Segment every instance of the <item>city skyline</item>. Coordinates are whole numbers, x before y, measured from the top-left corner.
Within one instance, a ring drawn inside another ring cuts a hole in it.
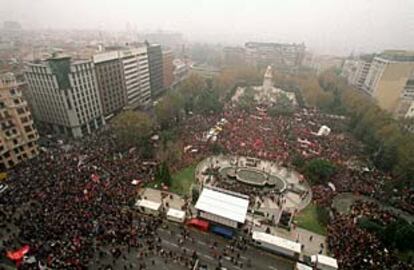
[[[119,1],[98,1],[94,0],[82,1],[74,0],[69,3],[59,0],[55,1],[45,0],[36,1],[18,0],[13,2],[0,0],[0,17],[5,21],[10,20],[19,21],[25,29],[96,29],[106,31],[119,31],[146,32],[162,30],[183,33],[186,39],[191,42],[219,43],[225,45],[240,45],[250,40],[295,43],[305,43],[310,50],[322,54],[347,55],[351,53],[378,52],[387,49],[410,49],[414,47],[414,15],[409,11],[414,9],[414,2],[406,0],[390,1],[328,1],[324,0],[312,1],[273,1],[263,0],[258,2],[229,0],[222,3],[215,1],[162,1],[140,2],[127,0]]]

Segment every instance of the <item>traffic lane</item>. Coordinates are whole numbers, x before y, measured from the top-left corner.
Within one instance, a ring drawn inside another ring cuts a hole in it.
[[[237,250],[234,254],[240,253],[240,260],[243,264],[244,268],[247,264],[247,261],[250,260],[253,269],[264,269],[293,270],[295,262],[286,259],[276,255],[251,246],[247,246],[247,251]],[[185,246],[194,249],[198,252],[205,254],[212,257],[210,246],[215,242],[218,244],[219,251],[223,251],[224,247],[230,247],[230,241],[223,238],[217,235],[200,231],[195,229],[187,229],[190,236],[194,241],[190,241],[186,240],[183,244]],[[178,244],[178,243],[181,238],[182,227],[168,222],[168,227],[159,228],[158,233],[162,239]]]

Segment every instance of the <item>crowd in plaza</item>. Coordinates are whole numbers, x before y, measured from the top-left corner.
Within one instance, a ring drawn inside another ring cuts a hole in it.
[[[188,267],[194,263],[197,254],[178,254],[160,248],[160,239],[155,230],[163,223],[162,218],[144,216],[132,210],[137,195],[137,187],[130,183],[134,180],[145,182],[154,181],[154,162],[147,162],[135,150],[119,153],[113,136],[107,130],[73,143],[68,147],[51,147],[34,159],[21,164],[9,172],[7,182],[11,187],[1,196],[0,215],[3,219],[0,238],[3,242],[1,253],[17,249],[27,243],[30,247],[29,254],[35,254],[40,264],[47,265],[53,269],[83,269],[95,260],[100,269],[108,269],[118,260],[125,260],[125,253],[134,248],[137,252],[137,258],[144,258],[153,254]],[[330,207],[334,195],[343,192],[351,192],[381,199],[381,187],[391,177],[374,169],[367,170],[350,168],[348,161],[363,155],[363,146],[344,131],[347,120],[324,114],[316,110],[299,110],[292,116],[268,116],[262,109],[249,113],[226,105],[223,112],[205,116],[193,115],[181,122],[179,128],[179,138],[184,146],[190,145],[195,151],[189,151],[183,154],[180,161],[172,165],[172,172],[183,168],[215,153],[217,147],[225,153],[260,158],[288,168],[293,168],[293,159],[300,154],[305,160],[317,157],[332,161],[339,168],[330,181],[335,188],[325,185],[312,186],[313,199],[318,205]],[[328,228],[328,244],[343,269],[354,269],[359,264],[366,264],[368,268],[372,266],[383,265],[403,268],[392,253],[384,249],[381,243],[375,236],[357,227],[354,220],[357,215],[377,215],[379,210],[371,205],[356,205],[350,215],[334,213]],[[246,194],[251,198],[269,196],[277,204],[283,205],[283,197],[244,185],[234,185],[222,183],[222,187]],[[206,142],[205,137],[208,130],[223,118],[227,120],[216,138]],[[397,198],[397,204],[413,206],[414,193],[407,192]],[[228,254],[238,266],[237,252],[224,250],[217,254],[217,259]],[[318,136],[317,131],[323,125],[328,126],[334,131],[327,136]],[[143,261],[138,268],[143,269],[147,267]],[[22,268],[32,268],[27,263]],[[381,216],[385,221],[387,216]]]
[[[203,142],[203,133],[224,117],[228,122],[220,133],[216,141],[210,143],[220,145],[224,152],[233,155],[249,156],[269,160],[292,169],[294,156],[300,155],[306,160],[313,158],[321,158],[331,161],[337,168],[337,172],[330,178],[331,185],[316,185],[312,186],[313,201],[319,205],[331,208],[333,198],[338,194],[345,192],[350,192],[356,195],[363,195],[377,199],[381,201],[387,200],[388,196],[384,196],[384,185],[391,180],[391,176],[374,168],[370,168],[366,165],[354,165],[351,161],[360,159],[365,160],[366,156],[362,145],[346,132],[346,119],[324,114],[316,110],[304,110],[298,111],[292,116],[281,116],[271,117],[259,110],[250,113],[229,107],[221,114],[205,117],[195,116],[187,122],[197,127],[189,132],[184,132],[183,139],[186,145],[192,145],[200,150],[195,154],[187,154],[186,159],[190,163],[212,152]],[[329,246],[344,269],[358,269],[358,264],[366,264],[369,269],[379,269],[374,267],[382,264],[388,266],[382,269],[406,269],[407,265],[400,262],[392,251],[384,251],[382,244],[375,236],[356,226],[354,219],[355,215],[345,215],[335,214],[332,219],[328,231]],[[264,194],[269,195],[269,191],[254,188],[239,183],[233,184],[218,180],[218,186],[249,195],[251,199]],[[394,202],[397,207],[402,207],[407,211],[413,213],[414,207],[414,192],[408,188],[403,192],[396,194]],[[317,136],[318,129],[323,125],[329,126],[333,132],[327,136]],[[373,205],[364,205],[365,210],[361,214],[378,211]],[[348,237],[344,240],[344,231]],[[386,268],[391,265],[396,268]],[[279,196],[273,196],[278,200]]]
[[[130,184],[133,179],[150,181],[153,174],[153,167],[143,165],[143,161],[134,153],[117,153],[113,139],[109,134],[102,133],[73,144],[71,147],[52,147],[34,159],[23,163],[10,172],[7,182],[10,187],[1,197],[0,214],[5,217],[0,237],[3,242],[1,253],[5,255],[6,251],[18,250],[24,243],[30,246],[29,255],[35,255],[39,265],[46,265],[54,269],[83,269],[98,257],[96,264],[100,264],[102,258],[112,258],[113,262],[119,259],[124,249],[134,247],[143,248],[144,239],[148,244],[153,242],[155,231],[161,221],[157,219],[141,216],[128,209],[136,200],[136,187]],[[23,264],[21,269],[30,268],[37,269],[37,264]]]
[[[410,269],[409,265],[403,262],[396,256],[388,250],[376,235],[368,232],[358,226],[358,218],[363,216],[372,219],[382,225],[386,225],[395,220],[397,218],[392,213],[380,209],[377,204],[373,203],[358,201],[353,205],[350,214],[341,214],[337,213],[328,227],[328,236],[327,240],[329,249],[339,261],[341,265],[344,269]]]

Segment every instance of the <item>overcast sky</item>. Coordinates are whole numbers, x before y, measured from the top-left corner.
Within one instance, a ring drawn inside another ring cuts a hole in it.
[[[185,38],[191,41],[197,41],[227,44],[242,44],[247,40],[305,43],[309,48],[321,53],[340,54],[348,54],[352,51],[377,51],[390,48],[414,50],[414,0],[214,0],[44,0],[0,0],[0,20],[15,20],[21,22],[24,28],[58,28],[126,30],[127,24],[139,31],[158,30],[178,31],[184,34]]]

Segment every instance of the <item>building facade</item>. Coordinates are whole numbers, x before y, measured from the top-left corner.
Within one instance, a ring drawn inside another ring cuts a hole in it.
[[[388,112],[395,113],[399,106],[400,98],[404,93],[404,90],[414,69],[414,57],[396,57],[392,54],[386,54],[386,53],[374,58],[371,64],[363,85],[361,89],[367,93],[375,99],[380,107]]]
[[[173,63],[174,59],[174,55],[172,51],[170,50],[164,50],[162,51],[163,63],[163,85],[164,89],[167,89],[171,87],[174,81],[174,65]]]
[[[179,59],[174,59],[173,63],[174,67],[174,73],[173,71],[174,79],[173,85],[175,85],[187,78],[189,74],[189,68],[185,62]]]
[[[245,44],[246,60],[250,64],[260,67],[265,67],[271,65],[276,68],[293,68],[301,66],[305,55],[305,50],[306,48],[304,44],[286,44],[278,43],[256,42],[248,42]]]
[[[370,69],[372,61],[366,60],[359,60],[356,67],[355,72],[356,73],[350,75],[352,76],[349,78],[350,85],[351,84],[355,86],[359,89],[362,90],[362,89],[368,73]]]
[[[411,74],[406,83],[400,98],[398,106],[395,112],[395,116],[398,118],[410,118],[414,117],[414,68]]]
[[[33,157],[38,154],[37,141],[39,137],[37,131],[33,125],[33,120],[26,101],[23,99],[21,90],[13,74],[11,73],[0,75],[0,123],[1,127],[0,132],[0,171],[12,167],[22,161]]]
[[[140,47],[126,48],[117,48],[114,50],[94,55],[93,57],[93,61],[97,67],[98,79],[98,83],[101,85],[107,84],[107,88],[103,90],[100,90],[102,94],[106,94],[108,106],[110,113],[114,113],[121,107],[122,99],[125,99],[125,106],[133,109],[142,106],[148,106],[151,102],[151,91],[150,78],[149,61],[146,46],[138,46]],[[119,96],[115,100],[111,100],[112,93]],[[107,75],[114,78],[106,78],[102,73],[102,68]],[[123,86],[121,86],[121,79],[123,82]],[[108,74],[112,72],[115,74]],[[123,91],[123,96],[121,93]]]
[[[121,59],[118,56],[117,52],[106,53],[105,58],[102,54],[101,57],[94,57],[94,62],[96,73],[97,81],[102,107],[103,113],[105,117],[116,113],[122,110],[127,103],[127,95],[124,77],[123,67]]]
[[[38,63],[29,63],[26,68],[25,76],[28,86],[28,90],[32,104],[34,117],[40,127],[46,131],[76,138],[88,134],[101,127],[105,124],[103,116],[102,106],[99,94],[94,65],[92,61],[72,61],[70,57],[54,57]]]
[[[151,101],[151,90],[150,81],[149,64],[147,50],[146,45],[141,47],[137,48],[126,49],[119,52],[123,67],[127,97],[127,103],[128,107],[133,108],[140,106],[148,106]]]
[[[163,91],[164,90],[163,75],[163,56],[161,46],[157,44],[148,44],[147,42],[148,59],[149,65],[150,79],[151,93],[152,97],[156,97],[160,95]]]

